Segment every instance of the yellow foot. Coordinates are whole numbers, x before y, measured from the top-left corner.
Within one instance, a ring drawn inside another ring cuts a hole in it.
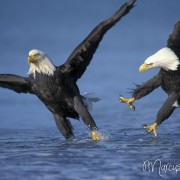
[[[149,132],[153,132],[155,136],[157,136],[156,127],[157,127],[157,123],[154,123],[154,124],[150,126],[144,125],[144,128],[147,129],[146,134],[151,133]]]
[[[135,108],[133,104],[135,100],[135,98],[129,98],[129,99],[122,97],[119,98],[119,99],[121,103],[127,103],[130,108],[131,109],[135,110]]]
[[[96,131],[92,131],[92,140],[96,141],[101,140],[102,140],[102,137],[96,133],[98,132]]]

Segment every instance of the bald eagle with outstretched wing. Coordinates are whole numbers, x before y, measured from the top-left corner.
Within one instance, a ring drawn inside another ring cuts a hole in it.
[[[170,116],[176,108],[180,106],[180,21],[179,21],[175,24],[174,29],[167,42],[167,46],[161,49],[153,55],[147,58],[144,63],[140,66],[139,71],[143,72],[149,69],[156,68],[160,68],[160,70],[157,75],[156,75],[145,83],[141,85],[138,85],[136,89],[133,92],[133,97],[129,99],[124,98],[120,96],[120,100],[122,103],[126,103],[131,107],[129,108],[134,109],[133,102],[142,98],[150,93],[155,89],[161,86],[164,91],[168,94],[168,98],[167,99],[159,111],[157,115],[156,120],[154,124],[150,126],[144,125],[144,128],[147,129],[146,133],[154,132],[155,137],[157,134],[156,127],[162,123],[165,120],[170,117]]]
[[[18,93],[30,93],[36,95],[45,105],[52,113],[56,122],[58,128],[65,138],[71,138],[73,135],[73,130],[70,121],[67,119],[70,118],[79,119],[80,116],[84,122],[92,132],[92,140],[98,140],[102,138],[96,134],[97,127],[93,118],[89,112],[87,107],[83,100],[84,98],[80,93],[79,89],[76,83],[79,78],[81,78],[87,67],[89,65],[98,46],[106,32],[118,22],[121,18],[127,14],[134,5],[136,0],[129,0],[128,2],[121,6],[122,7],[109,18],[99,24],[95,28],[75,49],[71,54],[64,64],[59,66],[55,66],[47,54],[39,50],[30,50],[28,58],[28,62],[30,66],[29,72],[29,77],[21,77],[16,75],[8,74],[0,74],[0,87],[7,88],[13,90]]]

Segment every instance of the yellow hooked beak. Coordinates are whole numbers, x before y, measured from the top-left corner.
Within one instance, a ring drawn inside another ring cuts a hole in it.
[[[29,54],[28,59],[28,64],[33,63],[38,59],[34,58],[36,57],[31,55],[31,57]]]
[[[142,64],[139,68],[139,71],[142,72],[143,72],[149,69],[153,68],[153,64],[147,64],[146,63]]]
[[[32,60],[31,56],[28,56],[28,63],[29,65],[32,61]]]

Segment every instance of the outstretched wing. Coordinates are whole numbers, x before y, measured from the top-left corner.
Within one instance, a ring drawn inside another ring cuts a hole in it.
[[[93,55],[98,47],[100,42],[107,31],[113,26],[124,16],[128,13],[133,6],[136,0],[129,0],[128,2],[121,6],[122,7],[109,18],[102,22],[94,28],[94,30],[88,35],[86,39],[83,40],[75,49],[71,54],[63,66],[60,67],[63,67],[63,72],[69,72],[75,79],[76,80],[82,76],[90,62],[93,56]]]
[[[28,78],[22,77],[16,75],[10,74],[0,74],[0,87],[7,88],[13,90],[18,93],[32,93],[30,86],[30,82]]]
[[[178,56],[179,58],[180,56],[179,50],[180,48],[180,21],[179,21],[175,24],[174,29],[172,33],[169,37],[168,41],[167,42],[167,47],[171,48]]]
[[[136,88],[132,90],[133,97],[137,100],[137,99],[141,99],[143,97],[147,95],[160,86],[162,82],[162,70],[160,70],[159,73],[145,83],[144,83],[141,85],[136,85]]]

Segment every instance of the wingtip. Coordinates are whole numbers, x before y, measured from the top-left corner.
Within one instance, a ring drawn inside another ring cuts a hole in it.
[[[128,6],[134,6],[134,5],[136,1],[137,0],[129,0],[127,3]]]

